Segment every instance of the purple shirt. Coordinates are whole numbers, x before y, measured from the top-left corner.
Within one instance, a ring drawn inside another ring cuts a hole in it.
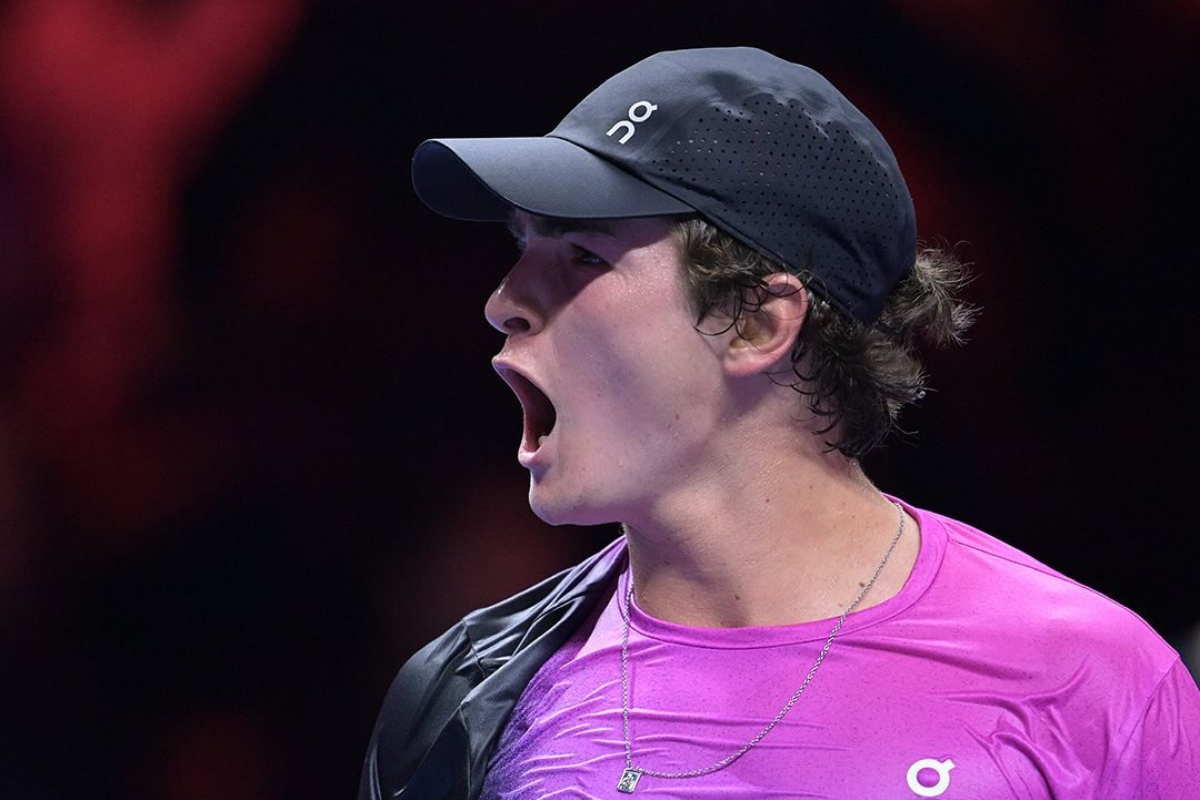
[[[635,793],[651,798],[878,798],[882,800],[1030,798],[1200,798],[1200,692],[1176,653],[1135,614],[992,537],[961,523],[910,507],[921,528],[920,554],[905,587],[893,599],[849,616],[824,664],[795,707],[761,743],[729,767],[704,777],[672,780],[643,775]],[[651,618],[634,604],[629,644],[630,716],[635,765],[671,773],[707,766],[738,750],[777,714],[807,674],[836,619],[789,626],[721,629],[687,627]],[[624,797],[615,790],[625,765],[621,707],[620,656],[627,571],[609,600],[541,669],[523,693],[502,736],[483,788],[484,800]]]

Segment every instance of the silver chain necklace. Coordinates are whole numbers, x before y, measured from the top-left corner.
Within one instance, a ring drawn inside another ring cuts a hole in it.
[[[628,644],[630,629],[631,608],[634,587],[631,571],[625,599],[624,626],[621,653],[622,716],[625,756],[625,767],[617,786],[618,792],[633,793],[643,775],[667,779],[678,779],[699,777],[719,771],[735,762],[761,742],[786,716],[812,681],[848,617],[861,603],[871,589],[886,565],[904,531],[905,523],[903,508],[893,501],[899,516],[898,529],[875,572],[856,598],[841,614],[805,678],[776,716],[770,721],[748,742],[735,752],[706,767],[680,772],[664,772],[633,765],[629,715]]]

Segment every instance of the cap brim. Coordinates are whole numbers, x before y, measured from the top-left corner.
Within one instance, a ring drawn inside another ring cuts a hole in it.
[[[503,221],[516,208],[541,216],[575,219],[591,219],[665,216],[696,213],[690,206],[642,181],[612,163],[568,141],[554,137],[480,139],[441,139],[424,141],[414,153],[412,172],[413,187],[421,200],[435,212],[454,219],[477,221]]]

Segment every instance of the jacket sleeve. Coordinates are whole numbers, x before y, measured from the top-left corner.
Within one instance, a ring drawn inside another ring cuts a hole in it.
[[[359,788],[359,800],[394,800],[398,797],[448,798],[463,796],[464,766],[456,758],[446,759],[439,751],[456,738],[453,729],[461,701],[483,676],[476,662],[464,624],[460,622],[413,656],[401,669],[388,690],[367,750]],[[421,772],[421,787],[408,786],[416,771],[424,762],[429,762]],[[440,737],[442,747],[431,748]],[[466,748],[449,748],[460,753]]]
[[[495,605],[475,611],[412,657],[401,669],[387,693],[366,753],[358,800],[469,800],[480,790],[489,754],[529,679],[584,620],[623,563],[624,543],[620,538],[593,557]]]

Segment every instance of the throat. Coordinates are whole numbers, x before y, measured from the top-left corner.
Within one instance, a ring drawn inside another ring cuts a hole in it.
[[[883,514],[864,515],[858,527],[834,526],[828,535],[807,537],[776,528],[756,530],[751,535],[715,540],[675,540],[666,545],[633,526],[626,526],[626,536],[637,589],[637,603],[648,614],[660,620],[696,627],[723,628],[791,625],[838,617],[869,586],[856,608],[861,610],[890,599],[903,588],[919,552],[919,531],[915,520],[884,498]]]

